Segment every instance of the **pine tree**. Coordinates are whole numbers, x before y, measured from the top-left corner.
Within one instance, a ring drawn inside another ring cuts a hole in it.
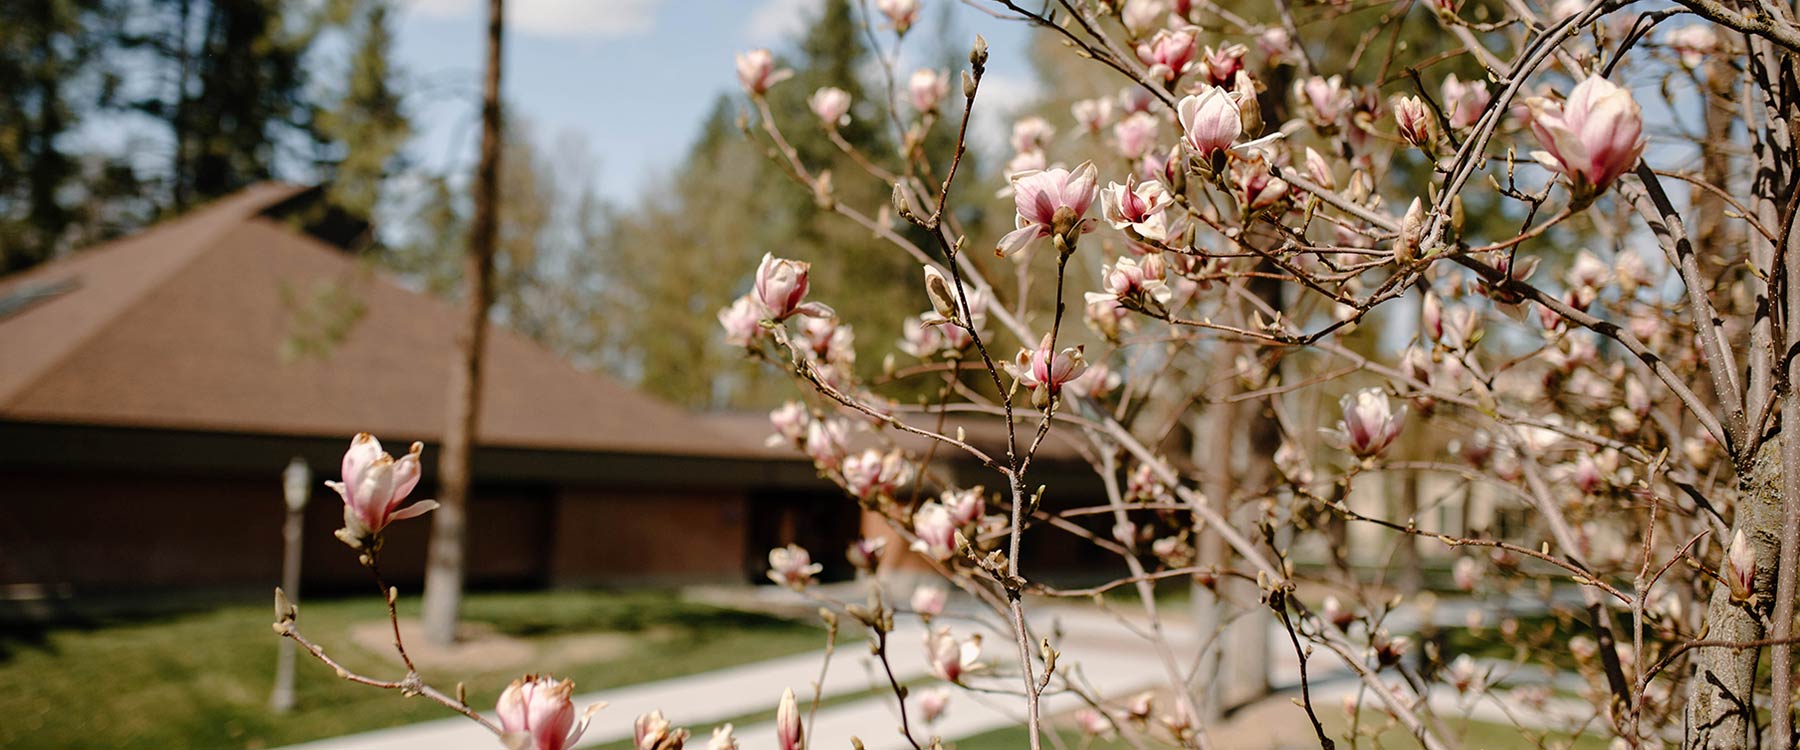
[[[77,154],[68,153],[58,139],[78,126],[88,108],[78,105],[81,90],[102,90],[99,53],[101,42],[100,28],[111,13],[105,0],[39,0],[0,4],[0,274],[24,268],[48,258],[67,244],[69,230],[81,219],[81,210],[68,196],[68,189],[81,170]]]
[[[384,181],[400,168],[401,149],[413,131],[394,86],[396,75],[389,58],[392,38],[390,14],[392,5],[386,0],[363,0],[347,11],[354,16],[347,25],[358,41],[347,72],[348,84],[335,105],[318,116],[318,134],[334,143],[338,157],[330,161],[330,195],[334,204],[358,218],[370,219],[380,203]]]

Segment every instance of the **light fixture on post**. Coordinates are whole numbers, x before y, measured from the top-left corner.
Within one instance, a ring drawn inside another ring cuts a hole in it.
[[[287,511],[283,527],[284,551],[282,569],[282,588],[290,601],[297,602],[299,598],[304,512],[312,493],[313,473],[307,462],[299,457],[294,457],[282,473],[284,499]],[[294,688],[295,646],[291,639],[281,638],[279,644],[276,683],[270,699],[271,710],[280,713],[290,710],[295,702]]]

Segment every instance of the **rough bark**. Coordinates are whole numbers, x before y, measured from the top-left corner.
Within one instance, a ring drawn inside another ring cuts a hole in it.
[[[445,435],[438,467],[440,509],[435,512],[424,593],[423,622],[427,638],[441,644],[454,642],[466,569],[467,510],[471,472],[471,448],[476,433],[481,391],[481,363],[485,347],[488,311],[494,301],[493,271],[497,237],[497,199],[501,136],[500,88],[503,34],[503,0],[490,0],[482,120],[482,142],[473,195],[474,202],[465,267],[465,315],[452,365]]]
[[[1756,563],[1755,590],[1759,595],[1747,604],[1734,603],[1726,586],[1716,583],[1706,612],[1704,640],[1715,642],[1750,642],[1765,638],[1764,623],[1775,581],[1775,565],[1779,552],[1783,512],[1782,473],[1777,440],[1766,445],[1740,481],[1732,533],[1742,530],[1755,550]],[[1683,747],[1695,750],[1740,750],[1755,746],[1754,695],[1760,648],[1710,647],[1695,649]]]

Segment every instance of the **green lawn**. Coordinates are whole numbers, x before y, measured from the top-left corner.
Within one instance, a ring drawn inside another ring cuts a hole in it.
[[[449,716],[441,706],[388,691],[348,684],[302,653],[297,679],[298,709],[282,717],[266,710],[279,638],[270,629],[271,607],[260,602],[168,616],[111,620],[32,633],[0,633],[0,748],[191,748],[266,747]],[[551,671],[575,680],[580,692],[684,675],[823,647],[822,630],[772,617],[683,602],[670,592],[551,592],[471,595],[466,602],[466,619],[522,639],[530,648],[530,666],[483,672],[447,670],[420,663],[427,681],[451,691],[458,680],[467,683],[470,703],[486,709],[509,681],[525,670]],[[350,626],[385,620],[379,599],[370,597],[301,604],[300,630],[349,667],[373,676],[398,677],[399,671],[382,655],[354,644]],[[607,648],[592,647],[594,633],[619,634]],[[402,617],[417,613],[417,599],[401,600]]]

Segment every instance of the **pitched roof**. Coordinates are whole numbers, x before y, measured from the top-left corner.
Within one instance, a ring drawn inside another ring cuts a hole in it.
[[[445,301],[407,290],[382,272],[271,214],[308,191],[302,186],[259,184],[145,231],[0,280],[0,420],[306,436],[344,436],[367,430],[391,441],[436,440],[441,436],[458,311]],[[484,445],[605,452],[749,457],[766,453],[712,427],[707,420],[600,375],[580,371],[555,354],[503,327],[492,325],[483,364],[485,379],[477,440]],[[283,343],[306,328],[295,302],[323,289],[336,289],[364,311],[343,338],[317,356],[283,357]]]

